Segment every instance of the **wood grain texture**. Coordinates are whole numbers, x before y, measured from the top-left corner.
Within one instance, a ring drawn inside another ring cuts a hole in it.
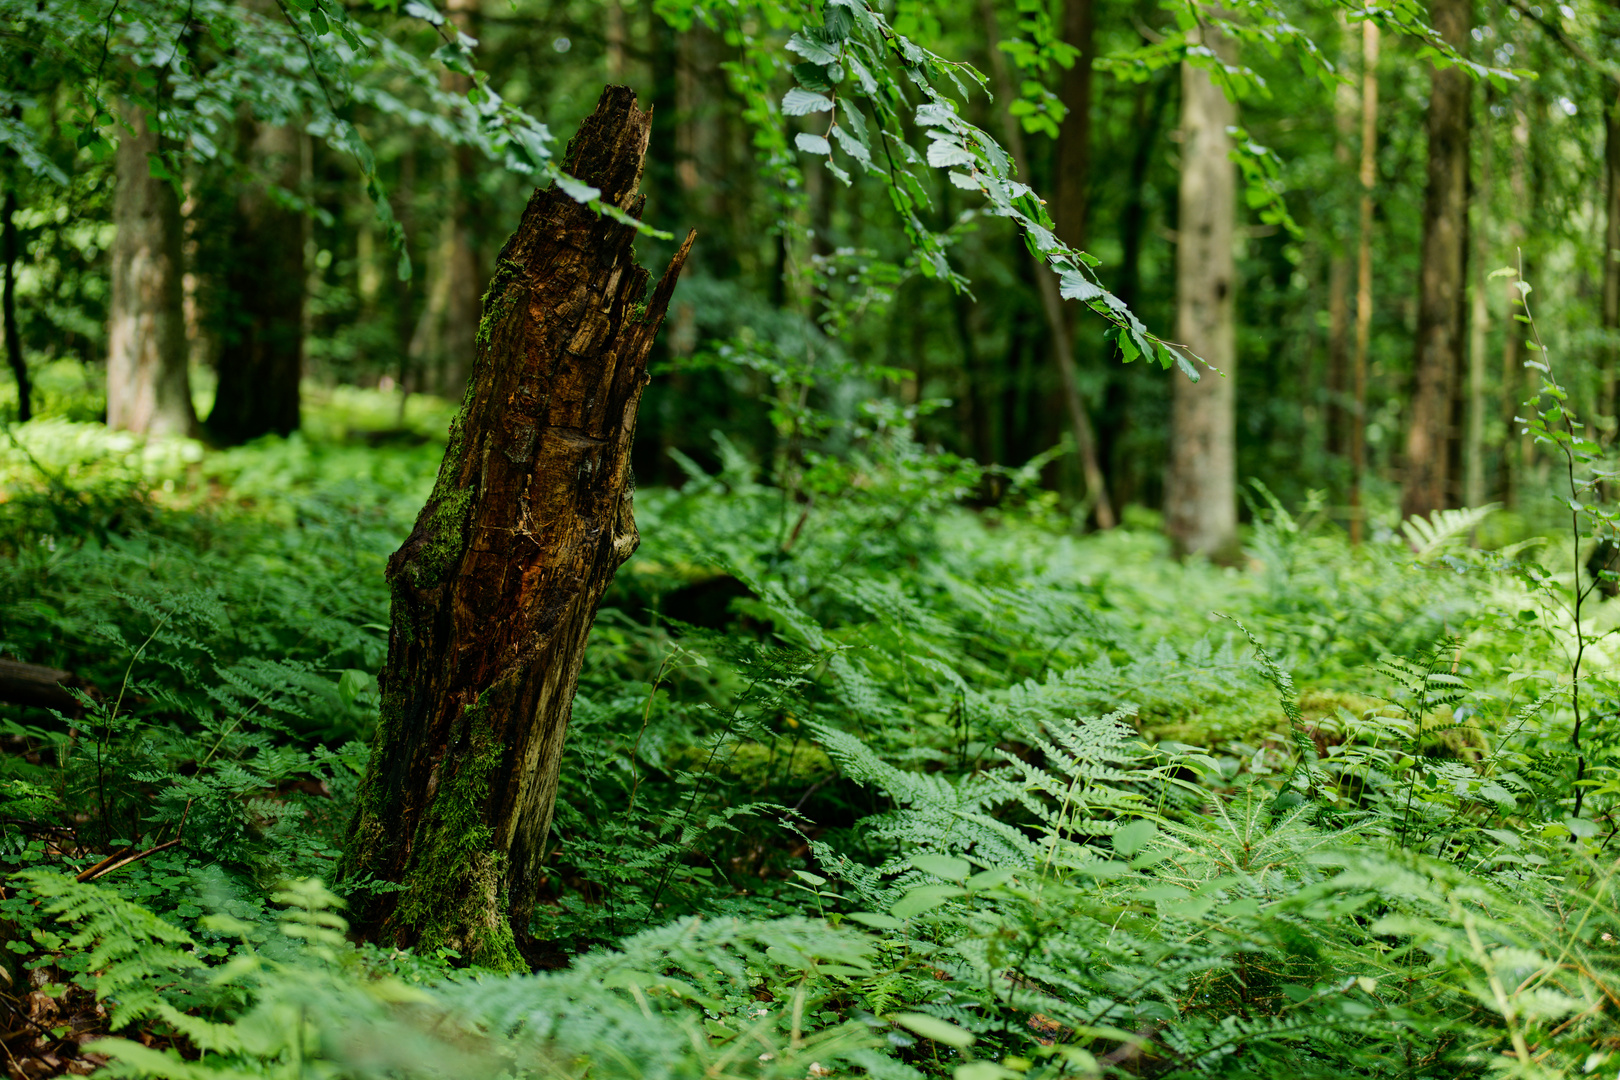
[[[402,884],[406,890],[357,897],[357,925],[377,939],[400,945],[457,948],[466,958],[495,967],[520,968],[558,783],[559,761],[585,645],[600,599],[617,569],[637,548],[629,460],[648,354],[693,239],[690,234],[648,299],[649,274],[633,261],[634,230],[597,214],[554,188],[536,192],[501,256],[483,307],[472,378],[434,489],[411,534],[387,565],[393,600],[389,655],[381,680],[382,717],[346,850],[346,877]],[[603,200],[639,217],[644,199],[638,192],[652,122],[627,87],[609,87],[569,147],[566,171],[601,190]]]

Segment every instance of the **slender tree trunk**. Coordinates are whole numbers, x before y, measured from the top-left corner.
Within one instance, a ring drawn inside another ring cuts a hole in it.
[[[1082,251],[1085,245],[1091,153],[1091,111],[1093,83],[1094,23],[1093,0],[1064,0],[1064,42],[1080,50],[1074,64],[1063,73],[1060,90],[1061,100],[1066,110],[1057,145],[1057,169],[1053,215],[1056,235],[1065,243]],[[1004,105],[1010,105],[1012,98],[1010,92],[1003,95]]]
[[[1350,309],[1351,255],[1346,238],[1334,236],[1329,262],[1329,321],[1326,382],[1326,450],[1336,456],[1347,453],[1349,419],[1347,406],[1350,356]],[[1352,148],[1358,111],[1355,90],[1346,83],[1339,83],[1335,93],[1335,132],[1334,155],[1336,164],[1348,174],[1352,163]],[[1353,37],[1341,11],[1337,16],[1345,42],[1344,51],[1348,57]]]
[[[1064,400],[1076,445],[1085,486],[1098,528],[1111,530],[1117,522],[1097,450],[1096,436],[1082,396],[1074,358],[1073,337],[1055,276],[1043,262],[1036,266],[1034,275],[1063,388]],[[1004,54],[999,49],[999,32],[993,0],[980,0],[980,11],[985,29],[996,95],[1002,102],[1001,114],[1009,150],[1019,174],[1027,178],[1030,172],[1020,124],[1008,109],[1015,96]],[[1078,197],[1083,201],[1083,176]],[[1063,224],[1055,219],[1061,238]],[[1089,81],[1086,96],[1089,110]]]
[[[297,191],[303,184],[303,140],[295,127],[260,124],[245,120],[243,142],[256,173],[264,179],[248,182],[238,194],[233,236],[226,269],[216,401],[206,423],[211,436],[224,444],[238,444],[268,434],[289,434],[300,426],[299,382],[302,374],[304,317],[306,220],[302,213],[286,208],[271,194],[271,186]]]
[[[1504,301],[1511,320],[1505,324],[1500,385],[1502,414],[1507,432],[1502,455],[1502,499],[1508,507],[1517,508],[1524,470],[1529,464],[1529,439],[1517,436],[1521,426],[1515,423],[1523,397],[1520,391],[1525,381],[1521,358],[1526,327],[1511,316],[1519,313],[1517,277],[1504,281]],[[1527,178],[1530,131],[1528,116],[1523,109],[1515,109],[1512,131],[1508,186],[1513,212],[1506,221],[1504,244],[1510,264],[1519,271],[1525,218],[1531,211]]]
[[[1235,335],[1233,318],[1235,178],[1227,129],[1235,123],[1235,109],[1207,71],[1186,63],[1182,64],[1182,169],[1180,181],[1177,262],[1177,338],[1218,370],[1205,373],[1198,382],[1174,377],[1170,436],[1171,448],[1165,484],[1166,529],[1178,552],[1228,556],[1236,542]],[[1220,40],[1206,42],[1222,53]]]
[[[1469,231],[1471,242],[1468,357],[1468,398],[1463,463],[1464,471],[1463,504],[1472,508],[1486,502],[1485,452],[1484,446],[1487,405],[1487,337],[1489,329],[1488,286],[1485,266],[1489,251],[1486,233],[1493,177],[1492,142],[1489,127],[1493,95],[1487,94],[1481,117],[1481,137],[1478,181],[1471,200],[1474,212]]]
[[[471,387],[455,422],[434,492],[386,572],[394,594],[388,660],[381,678],[382,716],[345,847],[347,877],[400,883],[403,891],[372,894],[356,908],[357,924],[375,939],[399,945],[451,946],[476,964],[520,969],[559,779],[560,757],[583,653],[598,604],[617,568],[637,547],[628,461],[648,353],[693,239],[690,235],[649,299],[648,274],[633,262],[634,230],[595,213],[554,189],[536,192],[500,258],[484,304]],[[638,216],[645,200],[637,194],[652,121],[627,87],[609,87],[570,145],[565,169],[602,190],[602,199]]]
[[[31,386],[17,322],[15,291],[15,267],[19,254],[16,222],[17,198],[15,189],[7,190],[0,213],[0,260],[4,264],[0,277],[0,314],[4,323],[4,343],[8,361],[16,380],[18,395],[18,419],[24,423],[32,419]]]
[[[1602,326],[1608,337],[1603,362],[1603,414],[1615,417],[1617,410],[1616,378],[1620,376],[1620,88],[1611,85],[1610,89],[1617,92],[1605,115],[1606,208],[1601,309]]]
[[[1361,148],[1359,178],[1362,190],[1359,212],[1355,346],[1352,374],[1354,399],[1350,417],[1351,486],[1350,491],[1350,540],[1358,545],[1363,537],[1364,521],[1361,493],[1366,466],[1365,452],[1368,358],[1373,301],[1372,294],[1372,237],[1377,164],[1378,69],[1380,32],[1376,24],[1369,20],[1362,23],[1362,51]]]
[[[623,6],[620,0],[604,0],[605,30],[605,60],[609,82],[616,81],[624,76],[625,65],[625,51],[626,35]]]
[[[1403,516],[1426,515],[1452,503],[1451,443],[1454,437],[1453,414],[1464,347],[1469,108],[1470,88],[1468,76],[1456,67],[1431,71],[1431,92],[1427,118],[1428,152],[1415,374],[1405,450],[1405,472],[1401,510]],[[1466,47],[1470,21],[1470,0],[1436,0],[1432,5],[1432,22],[1445,40],[1460,50]]]
[[[170,181],[152,176],[149,156],[159,152],[158,134],[148,128],[145,113],[127,108],[126,121],[134,131],[122,134],[117,151],[114,205],[115,240],[110,253],[111,295],[109,309],[107,394],[109,427],[151,435],[189,435],[197,428],[190,392],[182,297],[182,223],[177,193]]]

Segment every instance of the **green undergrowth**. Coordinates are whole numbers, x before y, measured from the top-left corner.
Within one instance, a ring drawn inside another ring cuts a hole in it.
[[[974,510],[986,470],[915,444],[902,414],[870,410],[839,453],[769,470],[720,439],[715,473],[687,462],[688,483],[635,495],[643,546],[607,594],[582,670],[534,935],[553,950],[541,974],[498,974],[443,942],[406,953],[353,944],[331,883],[374,729],[389,610],[383,568],[431,491],[450,407],[414,397],[400,426],[397,397],[347,389],[311,400],[306,433],[223,452],[185,441],[144,445],[80,419],[49,418],[15,428],[0,451],[0,654],[71,671],[80,698],[64,709],[0,705],[0,927],[9,979],[101,998],[113,1040],[86,1044],[118,1075],[171,1077],[517,1075],[823,1077],[1380,1076],[1427,1077],[1611,1075],[1618,1063],[1613,741],[1612,602],[1593,590],[1582,615],[1584,756],[1572,756],[1568,588],[1596,585],[1562,542],[1473,547],[1492,528],[1488,510],[1404,523],[1356,549],[1314,506],[1283,507],[1257,484],[1239,563],[1175,562],[1151,528],[1077,537],[1027,473],[1005,472],[1006,499]],[[493,937],[485,958],[510,968],[514,954]],[[448,895],[407,897],[407,911],[455,901]]]

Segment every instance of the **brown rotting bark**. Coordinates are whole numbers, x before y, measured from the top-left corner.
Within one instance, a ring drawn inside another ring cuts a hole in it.
[[[561,752],[585,645],[598,604],[614,573],[640,543],[632,512],[631,445],[648,355],[693,238],[690,234],[645,304],[649,274],[633,261],[634,231],[553,189],[535,192],[486,292],[471,381],[433,493],[409,537],[387,566],[394,599],[388,661],[381,678],[382,717],[346,850],[345,876],[356,886],[355,923],[374,938],[398,945],[456,948],[468,960],[499,968],[520,968],[558,784]],[[652,121],[626,87],[609,87],[569,147],[565,169],[601,191],[601,200],[639,218],[645,199],[637,194]],[[403,884],[403,892],[366,891],[368,880]]]

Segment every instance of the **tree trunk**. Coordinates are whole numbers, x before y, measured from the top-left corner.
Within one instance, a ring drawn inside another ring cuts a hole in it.
[[[1485,265],[1489,252],[1486,230],[1493,176],[1492,143],[1489,127],[1493,96],[1488,92],[1481,115],[1482,134],[1478,180],[1472,195],[1473,218],[1469,226],[1471,253],[1468,337],[1468,366],[1466,427],[1463,450],[1463,506],[1476,507],[1485,504],[1485,429],[1487,406],[1487,336],[1489,331],[1488,284]]]
[[[8,361],[17,383],[19,421],[26,422],[32,418],[31,386],[17,322],[15,294],[15,265],[19,254],[16,221],[17,197],[14,189],[7,191],[0,213],[0,259],[4,264],[0,274],[0,312],[4,324],[4,343]]]
[[[1528,327],[1512,317],[1504,327],[1501,377],[1501,408],[1508,435],[1504,441],[1501,485],[1503,502],[1510,508],[1518,509],[1525,472],[1530,465],[1533,444],[1527,434],[1515,436],[1522,428],[1514,421],[1525,398],[1526,374],[1522,361]],[[1527,113],[1522,108],[1515,110],[1511,138],[1512,145],[1509,172],[1509,194],[1514,213],[1507,219],[1504,244],[1512,267],[1529,277],[1528,260],[1524,259],[1520,246],[1525,236],[1525,222],[1532,219],[1535,207],[1527,177],[1530,147],[1530,125]],[[1505,309],[1511,317],[1520,314],[1518,281],[1516,277],[1505,279]]]
[[[1235,377],[1235,336],[1233,323],[1235,176],[1227,130],[1235,121],[1235,109],[1207,71],[1185,63],[1182,67],[1182,168],[1180,180],[1177,261],[1177,338],[1219,371],[1205,373],[1198,382],[1174,377],[1170,438],[1170,457],[1165,484],[1166,529],[1178,552],[1228,556],[1236,542]],[[1220,41],[1207,42],[1220,53]]]
[[[473,345],[480,315],[480,262],[473,240],[477,210],[475,197],[478,168],[475,152],[469,145],[451,145],[444,166],[444,191],[447,203],[441,225],[437,252],[429,267],[428,298],[412,337],[411,348],[425,387],[454,400],[462,398],[473,360]],[[446,16],[457,31],[477,38],[478,0],[446,0]],[[441,88],[450,93],[464,96],[472,87],[472,79],[448,69],[440,75]]]
[[[1362,55],[1361,148],[1359,178],[1362,190],[1359,211],[1355,350],[1352,368],[1353,402],[1350,418],[1350,447],[1351,469],[1349,536],[1353,545],[1361,542],[1364,526],[1361,492],[1365,468],[1365,441],[1368,359],[1372,313],[1372,236],[1377,163],[1378,68],[1380,32],[1376,23],[1369,20],[1362,23]]]
[[[1607,337],[1607,346],[1603,353],[1604,393],[1603,412],[1613,417],[1617,410],[1616,383],[1620,373],[1620,91],[1605,112],[1605,154],[1607,189],[1602,288],[1601,322]]]
[[[133,130],[123,135],[117,148],[114,206],[115,239],[110,255],[111,293],[109,311],[107,393],[109,427],[150,435],[190,435],[197,425],[190,394],[182,298],[182,227],[178,196],[170,181],[152,176],[149,158],[159,149],[158,133],[148,130],[145,112],[128,108],[125,119]]]
[[[1428,155],[1414,386],[1409,414],[1401,511],[1403,516],[1427,515],[1454,502],[1450,447],[1454,438],[1453,405],[1459,382],[1464,341],[1469,113],[1470,79],[1456,67],[1431,71],[1431,93],[1427,119]],[[1432,22],[1445,40],[1458,49],[1466,49],[1470,19],[1470,0],[1434,0]]]
[[[303,311],[305,288],[305,215],[279,204],[270,191],[271,185],[292,191],[301,187],[303,142],[296,128],[243,122],[243,143],[254,170],[263,180],[248,181],[238,195],[233,232],[225,274],[217,394],[206,424],[211,436],[226,445],[239,444],[269,433],[288,435],[300,426],[299,382],[302,373]]]
[[[393,600],[388,661],[381,677],[382,716],[345,848],[347,880],[398,882],[404,891],[371,894],[356,904],[357,924],[374,938],[400,946],[453,947],[474,964],[520,969],[559,778],[560,755],[586,641],[603,591],[637,545],[628,462],[647,357],[693,238],[689,236],[650,298],[643,304],[649,274],[633,263],[634,230],[595,213],[554,188],[536,192],[500,258],[484,303],[471,386],[452,431],[437,483],[410,536],[387,564]],[[571,144],[565,167],[625,211],[639,216],[644,200],[637,194],[652,119],[626,87],[609,87]]]
[[[1339,456],[1347,453],[1349,420],[1347,407],[1350,357],[1350,309],[1351,253],[1345,237],[1333,236],[1329,261],[1329,320],[1325,402],[1325,448],[1330,455]],[[1358,106],[1354,87],[1341,81],[1335,88],[1335,129],[1334,156],[1336,165],[1348,174],[1352,161],[1352,143],[1355,133]],[[1348,59],[1354,39],[1342,12],[1337,13],[1344,53]]]
[[[1071,327],[1064,309],[1057,278],[1043,261],[1039,261],[1034,275],[1063,389],[1065,403],[1092,512],[1099,529],[1112,529],[1117,522],[1098,454],[1095,433],[1080,390],[1075,361]],[[1015,95],[1005,56],[999,48],[999,29],[992,0],[980,0],[980,10],[985,30],[996,94],[1002,104],[1001,115],[1007,139],[1007,147],[1019,174],[1027,178],[1031,175],[1020,122],[1008,111]],[[1078,215],[1080,226],[1071,222],[1071,228],[1083,228],[1083,209]],[[1062,239],[1062,220],[1054,220]],[[1078,198],[1083,202],[1083,176]],[[1085,138],[1089,143],[1089,116]],[[1086,95],[1089,111],[1089,80]],[[1078,137],[1070,137],[1071,147]]]
[[[1057,145],[1057,170],[1053,216],[1056,234],[1064,243],[1083,251],[1085,241],[1091,149],[1091,110],[1093,78],[1094,28],[1093,0],[1064,0],[1064,42],[1080,50],[1074,65],[1063,73],[1060,90],[1062,103],[1066,110]],[[1012,103],[1008,93],[1004,105]]]

